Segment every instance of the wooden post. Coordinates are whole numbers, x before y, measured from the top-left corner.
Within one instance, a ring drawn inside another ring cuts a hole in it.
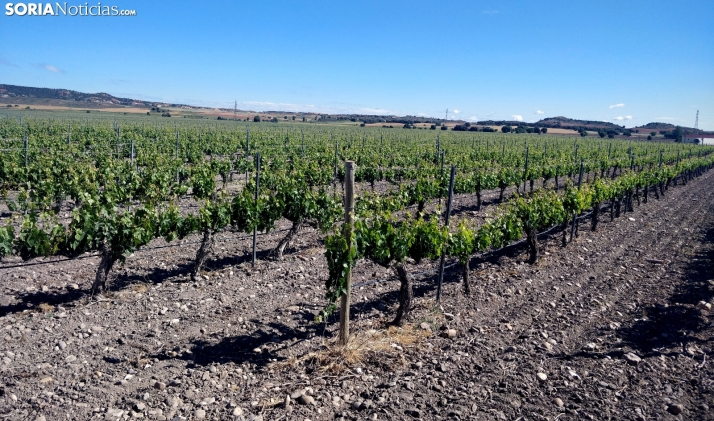
[[[175,155],[175,159],[178,160],[179,154],[179,133],[177,129],[176,131],[176,136]],[[177,185],[179,182],[179,168],[177,165],[176,175],[176,179]]]
[[[524,194],[526,193],[526,183],[528,174],[529,154],[529,149],[526,145],[525,164],[525,166],[523,178],[523,182]]]
[[[261,160],[261,156],[259,151],[256,156],[256,179],[255,196],[254,196],[256,207],[258,202],[259,194],[260,170]],[[255,266],[256,260],[257,235],[257,228],[258,227],[254,226],[253,235],[253,246],[252,261],[252,265]]]
[[[24,124],[23,126],[23,137],[25,153],[25,167],[26,171],[28,167],[28,138],[26,134],[26,130]]]
[[[132,139],[131,142],[131,155],[130,160],[131,158],[131,165],[133,169],[134,163],[134,139]]]
[[[345,196],[344,202],[345,210],[345,216],[344,235],[347,241],[348,247],[352,247],[352,238],[354,226],[354,181],[355,165],[353,161],[345,161],[345,182],[344,186]],[[347,345],[349,338],[349,330],[350,300],[352,283],[351,278],[351,269],[349,269],[346,275],[346,294],[341,297],[340,326],[340,331],[339,336],[341,345]]]
[[[678,168],[680,160],[680,150],[678,150],[677,159],[677,168]]]
[[[334,166],[333,181],[333,196],[336,196],[336,184],[338,173],[337,165],[338,157],[338,141],[335,141],[334,157],[334,161],[333,168]],[[332,132],[330,135],[330,140],[332,140]]]
[[[571,241],[573,240],[575,233],[577,217],[577,213],[574,213],[572,222],[570,240]],[[583,160],[581,160],[580,167],[578,183],[577,187],[580,189],[582,183],[583,169]]]
[[[441,182],[443,181],[444,165],[444,153],[442,150],[441,155],[441,163],[439,175],[439,208],[441,205],[442,196],[441,191]]]
[[[249,148],[249,128],[250,127],[246,126],[246,136],[245,153],[245,157],[246,161],[248,160]],[[248,182],[248,171],[246,168],[246,174],[245,172],[246,180],[246,186]]]
[[[438,161],[441,152],[440,143],[440,137],[439,133],[437,133],[436,146],[436,155]],[[443,170],[443,167],[442,168]]]
[[[452,204],[453,195],[453,191],[455,176],[456,167],[452,165],[451,168],[449,189],[449,193],[447,203],[447,210],[445,216],[445,226],[448,227],[449,225],[449,220]],[[440,302],[441,295],[445,262],[446,251],[445,248],[442,252],[440,263],[439,273],[438,277],[437,294],[436,300]]]

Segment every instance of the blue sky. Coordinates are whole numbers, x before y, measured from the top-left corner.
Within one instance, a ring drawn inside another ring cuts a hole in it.
[[[448,107],[450,116],[466,120],[519,119],[533,121],[550,116],[612,121],[629,127],[654,121],[693,126],[697,108],[700,112],[700,128],[714,129],[714,1],[702,1],[370,1],[226,1],[176,2],[127,0],[104,0],[102,4],[138,11],[134,17],[6,16],[4,8],[0,16],[0,83],[101,92],[133,98],[232,108],[234,98],[241,109],[428,115],[442,117]],[[86,5],[68,0],[67,5]]]

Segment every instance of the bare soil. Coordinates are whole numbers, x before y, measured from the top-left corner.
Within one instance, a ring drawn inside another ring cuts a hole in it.
[[[99,259],[95,257],[30,265],[6,258],[0,270],[0,417],[13,420],[108,419],[212,419],[315,420],[348,419],[597,420],[714,419],[713,315],[698,303],[713,301],[714,171],[686,184],[671,187],[659,201],[653,198],[611,222],[609,212],[602,212],[598,232],[589,232],[590,220],[581,220],[579,236],[563,249],[559,231],[541,236],[543,256],[536,265],[528,265],[528,251],[519,246],[471,260],[472,296],[463,296],[458,264],[447,271],[441,303],[435,303],[437,261],[407,265],[415,278],[415,306],[407,327],[389,329],[397,304],[398,281],[389,270],[363,261],[354,270],[351,329],[355,337],[349,350],[336,346],[337,317],[324,324],[314,323],[314,317],[325,304],[323,283],[327,273],[319,232],[303,230],[283,261],[268,261],[267,255],[285,233],[279,231],[259,237],[258,263],[250,265],[251,239],[240,233],[222,233],[200,282],[189,282],[190,265],[198,246],[196,236],[176,245],[156,241],[114,269],[111,291],[103,296],[87,296]],[[457,212],[476,212],[465,195],[455,208]]]

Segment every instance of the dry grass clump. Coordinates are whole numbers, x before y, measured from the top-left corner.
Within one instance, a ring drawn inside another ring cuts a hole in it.
[[[141,284],[135,284],[132,286],[132,290],[136,293],[146,293],[149,289],[148,285],[144,283],[139,283]]]
[[[44,313],[48,313],[54,311],[54,306],[51,305],[47,303],[40,303],[37,307],[38,309]]]
[[[359,332],[351,336],[350,340],[346,346],[339,345],[338,339],[331,340],[321,349],[299,357],[294,357],[286,361],[272,364],[271,368],[279,370],[301,366],[310,367],[319,371],[337,374],[359,366],[370,365],[384,366],[392,368],[396,365],[406,365],[404,354],[405,348],[417,346],[430,333],[414,325],[407,325],[400,327],[391,326],[386,329],[377,330],[373,329]]]

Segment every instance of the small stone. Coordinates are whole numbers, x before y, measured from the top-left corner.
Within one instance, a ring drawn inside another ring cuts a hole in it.
[[[353,410],[359,410],[362,408],[363,402],[364,401],[358,400],[357,400],[353,402],[351,406]]]
[[[431,327],[429,323],[424,322],[420,324],[420,328],[423,330],[427,331],[431,331]]]
[[[38,416],[35,420],[36,421],[46,421],[46,418],[42,415]]]
[[[261,348],[259,347],[253,349],[253,352],[257,354],[261,354],[263,352]]]
[[[134,405],[134,409],[138,412],[142,412],[146,409],[146,405],[143,403],[139,402]]]
[[[65,362],[70,363],[71,363],[77,360],[77,357],[73,355],[70,355],[65,358]]]
[[[410,408],[406,410],[405,409],[405,414],[406,414],[414,418],[420,418],[421,414],[419,410],[415,408]]]
[[[697,305],[697,308],[701,310],[710,311],[712,307],[713,306],[709,303],[704,301],[700,301]]]
[[[158,381],[156,382],[155,382],[153,386],[155,389],[162,390],[166,389],[166,384],[162,382]]]
[[[562,408],[564,406],[564,402],[559,398],[555,398],[554,401],[557,407]]]
[[[198,409],[195,411],[195,415],[196,419],[204,419],[206,416],[206,411],[202,409]]]
[[[631,352],[624,355],[624,359],[631,365],[637,365],[640,361],[641,363],[641,358],[634,354],[634,353]]]
[[[233,409],[232,414],[234,416],[241,416],[243,415],[243,411],[241,407],[238,406]]]
[[[590,351],[594,351],[598,349],[598,345],[594,343],[590,342],[592,343],[587,343],[584,347],[585,350]]]
[[[536,374],[537,379],[541,382],[545,382],[547,379],[547,375],[544,373],[540,372]]]
[[[291,399],[296,400],[305,394],[305,389],[297,389],[299,390],[295,390],[290,396]]]
[[[310,405],[314,404],[315,401],[313,397],[312,397],[308,395],[304,394],[299,397],[298,401],[302,404],[306,405]]]
[[[64,350],[66,348],[67,344],[63,341],[59,341],[58,343],[58,347],[62,350]]]
[[[443,331],[440,336],[446,338],[451,339],[455,338],[457,333],[455,329],[448,329],[444,331]]]
[[[120,409],[112,408],[108,408],[106,411],[106,415],[109,417],[114,417],[118,418],[123,416],[121,415],[124,415],[124,411]]]
[[[674,415],[678,415],[682,413],[684,409],[683,405],[679,404],[671,404],[667,406],[667,411]]]

